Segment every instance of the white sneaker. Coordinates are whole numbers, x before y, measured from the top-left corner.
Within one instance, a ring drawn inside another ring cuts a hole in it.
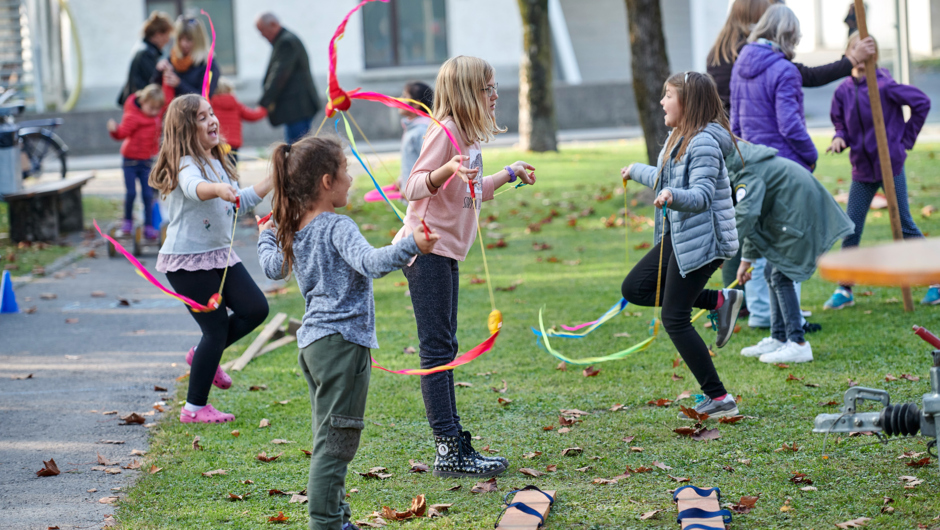
[[[758,357],[764,354],[771,353],[785,346],[786,343],[775,339],[772,337],[766,337],[760,341],[757,345],[743,348],[740,353],[744,356],[749,357]]]
[[[764,354],[760,356],[759,361],[766,363],[800,363],[813,361],[813,356],[811,347],[809,341],[805,342],[802,346],[797,343],[788,340],[783,347],[773,352]]]

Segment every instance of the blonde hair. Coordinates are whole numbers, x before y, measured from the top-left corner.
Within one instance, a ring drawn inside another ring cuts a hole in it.
[[[234,83],[228,78],[223,76],[219,76],[217,83],[217,87],[214,95],[234,94]]]
[[[709,66],[718,66],[721,62],[732,63],[736,60],[740,49],[746,42],[752,28],[775,0],[735,0],[725,23],[709,53]]]
[[[185,57],[179,46],[180,39],[184,38],[192,41],[193,47],[190,54],[193,59],[193,64],[199,64],[206,60],[208,55],[208,41],[206,28],[200,19],[193,17],[179,16],[174,24],[174,41],[173,50],[178,57]]]
[[[729,132],[737,150],[737,145],[715,83],[710,75],[691,71],[674,74],[663,84],[663,93],[669,85],[675,89],[680,111],[678,123],[671,131],[663,150],[663,168],[670,154],[681,140],[682,144],[673,160],[678,161],[684,154],[693,137],[711,123],[717,123]]]
[[[858,31],[853,31],[851,35],[849,36],[846,48],[846,54],[847,56],[861,39],[860,35]],[[873,36],[869,35],[874,42],[875,47],[874,60],[877,68],[877,64],[879,57],[879,50],[877,41],[875,40]]]
[[[494,138],[497,134],[506,132],[507,128],[500,128],[490,112],[485,90],[489,79],[494,76],[494,69],[488,62],[480,58],[465,56],[456,56],[446,61],[441,67],[437,77],[434,98],[433,117],[439,121],[449,118],[453,119],[468,143],[487,142]]]
[[[153,11],[143,24],[141,31],[143,38],[148,40],[157,35],[160,34],[168,33],[173,30],[173,23],[169,16],[166,13],[158,11]]]
[[[165,96],[161,85],[155,84],[149,84],[135,93],[136,98],[138,103],[153,103],[160,107],[162,107],[165,103]]]
[[[273,189],[272,204],[272,218],[277,226],[276,239],[283,255],[282,274],[289,275],[294,261],[293,245],[295,233],[303,228],[300,224],[304,216],[319,200],[324,175],[330,175],[330,182],[334,182],[339,175],[345,156],[342,145],[337,139],[330,137],[316,137],[308,135],[292,144],[278,143],[273,149],[270,163]]]
[[[179,185],[179,175],[181,160],[184,156],[190,156],[198,166],[204,177],[211,179],[209,170],[209,159],[214,158],[220,161],[225,172],[232,181],[238,181],[237,173],[231,158],[223,152],[224,138],[220,137],[219,143],[206,153],[198,139],[198,113],[200,105],[205,99],[195,94],[187,94],[174,99],[166,110],[162,145],[149,177],[149,185],[159,192],[164,198]],[[221,176],[212,171],[220,182]]]
[[[762,38],[770,41],[778,46],[788,60],[792,60],[795,55],[795,48],[799,44],[801,37],[800,23],[793,11],[783,4],[774,4],[762,16],[748,38],[748,42],[752,43]]]

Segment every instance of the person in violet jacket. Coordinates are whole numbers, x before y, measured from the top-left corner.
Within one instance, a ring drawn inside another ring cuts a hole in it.
[[[831,109],[831,119],[836,131],[828,152],[841,153],[846,147],[850,149],[849,157],[852,167],[852,179],[847,208],[849,216],[855,224],[855,232],[843,240],[842,249],[858,246],[863,230],[866,216],[874,196],[883,183],[864,63],[853,69],[853,76],[843,82],[834,93]],[[909,209],[904,166],[908,150],[912,149],[930,111],[930,99],[916,87],[896,83],[886,69],[875,69],[883,111],[899,213],[904,239],[924,237],[914,222]],[[851,285],[841,285],[824,305],[824,309],[839,309],[855,304]],[[940,286],[931,286],[921,304],[940,305]],[[910,119],[904,121],[903,106],[910,107]],[[858,41],[858,32],[849,38],[849,46]]]
[[[754,26],[770,6],[778,0],[734,0],[725,23],[708,55],[707,73],[714,77],[726,114],[731,115],[730,87],[733,67],[742,49],[746,45],[748,36]],[[874,54],[874,42],[870,37],[856,42],[855,47],[848,47],[843,58],[828,64],[812,67],[797,63],[793,63],[799,69],[803,88],[819,87],[851,75],[852,68]]]
[[[812,171],[819,156],[805,125],[801,74],[791,61],[801,37],[799,20],[787,6],[776,4],[767,10],[751,33],[732,71],[731,92],[731,126],[734,134],[747,141],[775,148],[780,156],[794,161]]]

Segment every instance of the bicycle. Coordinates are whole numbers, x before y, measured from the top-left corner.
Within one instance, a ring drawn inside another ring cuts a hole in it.
[[[12,100],[17,91],[8,88],[0,93],[0,118],[4,123],[18,126],[18,138],[21,160],[22,175],[24,179],[31,177],[40,178],[44,172],[44,166],[48,167],[48,161],[57,160],[61,177],[66,179],[68,146],[53,130],[65,121],[61,118],[54,118],[16,122],[15,117],[24,111],[25,105],[22,100]]]

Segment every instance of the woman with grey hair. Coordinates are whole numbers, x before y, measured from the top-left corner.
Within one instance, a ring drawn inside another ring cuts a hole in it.
[[[748,38],[749,43],[743,49],[732,71],[731,90],[731,124],[734,134],[752,143],[762,144],[777,149],[779,156],[793,160],[811,171],[815,168],[818,153],[807,131],[805,123],[801,74],[792,61],[801,36],[800,25],[795,14],[786,5],[776,4],[768,9],[760,19]]]

